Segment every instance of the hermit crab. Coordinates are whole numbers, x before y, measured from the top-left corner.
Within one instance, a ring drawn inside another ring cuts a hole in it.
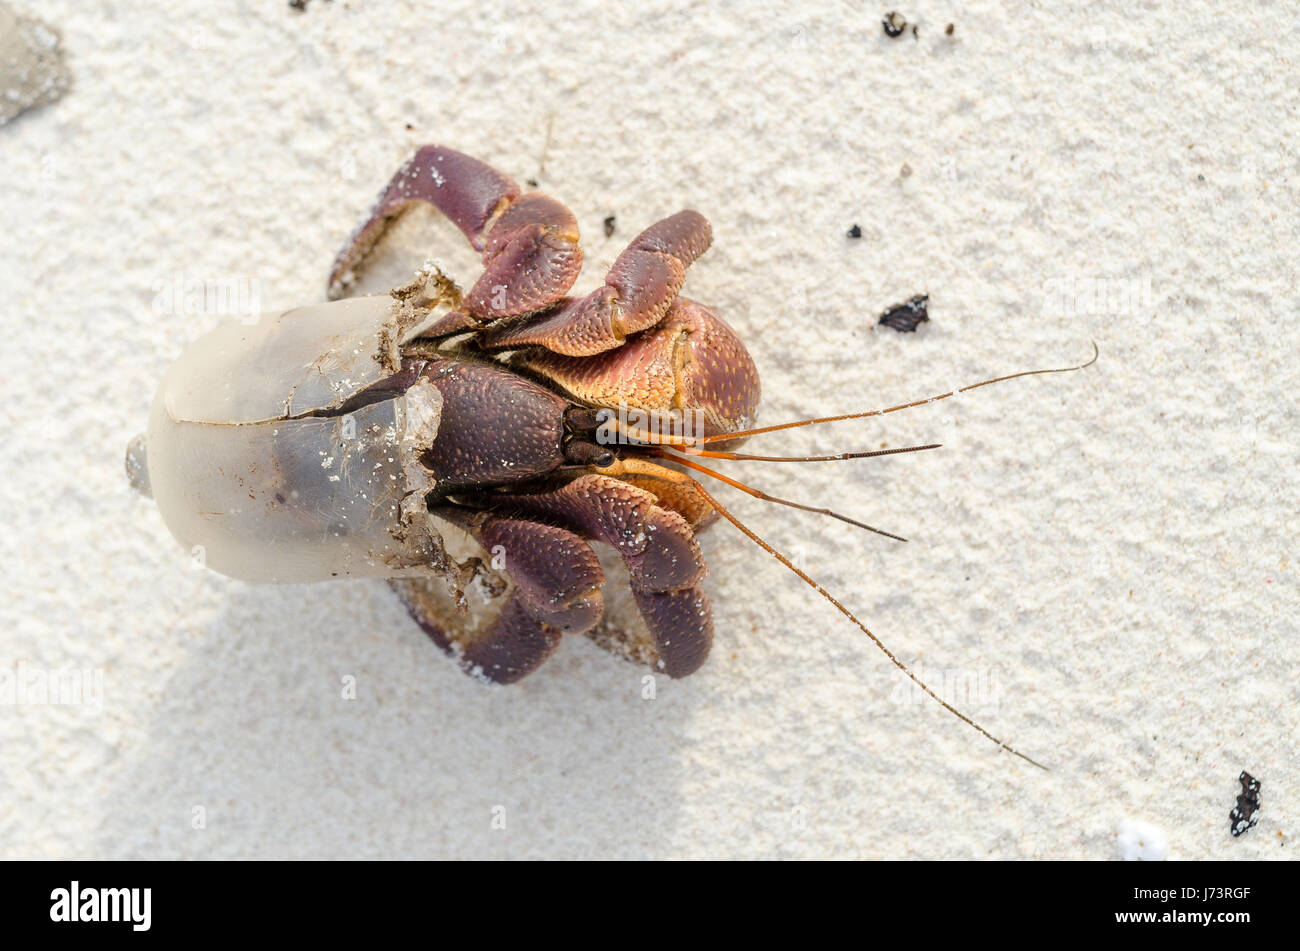
[[[839,601],[735,518],[692,474],[717,477],[758,497],[860,522],[753,490],[708,468],[701,459],[778,459],[735,452],[743,438],[795,426],[888,413],[903,407],[754,428],[761,387],[755,365],[737,333],[709,307],[680,295],[688,268],[711,244],[711,227],[699,213],[684,210],[647,227],[618,256],[601,287],[582,297],[567,296],[584,259],[575,216],[563,205],[452,149],[427,145],[402,166],[339,253],[328,279],[330,301],[246,323],[227,322],[197,341],[171,365],[154,400],[147,434],[128,454],[128,470],[154,498],[170,531],[210,568],[249,581],[304,582],[350,577],[387,578],[417,623],[471,675],[497,683],[517,682],[544,662],[566,634],[588,634],[604,647],[676,679],[696,671],[708,656],[714,631],[697,534],[722,516],[815,588],[876,643],[886,649]],[[466,291],[431,265],[389,295],[344,299],[368,253],[394,218],[415,203],[427,203],[451,220],[482,257],[483,271]],[[630,624],[603,621],[608,571],[618,566],[635,608]],[[933,698],[995,742],[1001,743],[917,681]],[[883,454],[865,452],[809,457],[809,461]]]

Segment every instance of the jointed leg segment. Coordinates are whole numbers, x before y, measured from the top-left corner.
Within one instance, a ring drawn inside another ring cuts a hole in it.
[[[686,270],[711,244],[711,228],[704,217],[688,209],[660,221],[643,231],[615,260],[604,285],[581,299],[568,299],[546,313],[520,323],[492,329],[482,338],[485,347],[508,348],[535,345],[566,355],[578,357],[601,353],[621,345],[627,336],[658,324],[669,310],[684,284]]]
[[[628,569],[632,591],[651,638],[661,669],[673,678],[693,673],[707,656],[712,640],[711,608],[700,584],[707,570],[689,522],[679,513],[663,506],[652,492],[608,475],[590,472],[555,490],[539,494],[511,496],[508,504],[513,512],[540,519],[558,521],[584,537],[607,543],[617,550]]]
[[[333,300],[346,295],[355,278],[354,272],[395,218],[416,202],[431,204],[457,225],[474,249],[482,252],[485,271],[464,298],[464,311],[458,316],[467,327],[541,310],[562,298],[580,271],[582,259],[576,219],[565,205],[538,192],[522,196],[516,182],[480,161],[440,146],[425,146],[403,165],[381,194],[364,222],[355,230],[334,262],[329,279],[329,295]]]
[[[514,586],[498,615],[480,628],[471,626],[466,616],[450,616],[436,579],[399,579],[391,583],[416,621],[441,648],[456,655],[465,670],[499,683],[511,683],[529,674],[550,656],[564,633],[583,633],[599,621],[603,608],[604,573],[589,544],[566,529],[527,520],[498,517],[486,512],[470,515],[450,508],[440,513],[466,528],[491,557],[504,559],[503,569]]]

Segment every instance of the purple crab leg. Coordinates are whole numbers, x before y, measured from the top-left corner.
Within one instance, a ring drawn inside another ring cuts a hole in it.
[[[673,678],[688,676],[704,662],[711,648],[713,632],[711,606],[700,585],[707,569],[691,527],[682,515],[661,505],[653,493],[610,476],[588,472],[555,491],[510,497],[510,507],[516,513],[559,522],[584,537],[607,543],[616,549],[627,566],[633,595],[649,633],[659,668]]]
[[[356,278],[356,271],[393,220],[413,204],[424,202],[438,209],[463,232],[471,246],[482,253],[485,271],[464,298],[464,309],[457,318],[465,327],[539,311],[562,299],[581,269],[582,256],[576,219],[566,206],[542,193],[521,194],[517,183],[484,163],[451,149],[432,145],[419,149],[397,172],[381,193],[365,220],[356,228],[339,253],[329,274],[328,295],[333,300],[347,295]]]
[[[469,518],[458,512],[447,514],[463,524],[486,550],[504,559],[504,570],[514,585],[497,617],[478,627],[448,609],[441,581],[429,579],[397,579],[391,583],[415,620],[440,647],[457,657],[465,672],[502,684],[516,682],[540,666],[557,647],[564,633],[583,633],[594,626],[602,615],[604,573],[590,545],[571,531],[522,519],[496,517],[484,512]]]
[[[696,211],[685,210],[662,220],[646,229],[621,253],[610,270],[604,285],[585,297],[565,300],[548,311],[521,322],[489,330],[480,338],[485,347],[508,348],[537,345],[567,356],[587,356],[608,351],[622,344],[627,336],[655,325],[665,316],[683,286],[686,270],[711,244],[711,229],[707,220]]]

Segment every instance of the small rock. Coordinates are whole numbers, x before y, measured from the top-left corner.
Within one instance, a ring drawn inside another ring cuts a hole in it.
[[[60,34],[56,29],[34,18],[19,16],[6,5],[0,3],[0,127],[30,109],[56,101],[67,91],[71,83],[71,75],[63,59]]]
[[[1256,814],[1260,807],[1259,795],[1261,786],[1260,782],[1252,777],[1249,773],[1242,771],[1238,778],[1242,788],[1236,805],[1230,813],[1231,833],[1234,837],[1238,837],[1257,824],[1259,818]]]
[[[929,321],[927,306],[928,302],[928,295],[916,295],[905,302],[891,307],[881,314],[878,323],[889,327],[900,332],[915,332],[920,323]]]

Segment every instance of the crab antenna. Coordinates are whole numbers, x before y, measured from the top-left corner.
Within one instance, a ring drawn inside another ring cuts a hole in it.
[[[674,440],[679,446],[700,446],[705,444],[812,425],[878,416],[943,400],[964,392],[1001,382],[1029,376],[1078,371],[1092,365],[1099,357],[1099,348],[1093,340],[1094,354],[1087,362],[1073,366],[1023,371],[989,379],[973,384],[957,388],[948,392],[879,410],[810,419],[707,436]]]
[[[826,515],[846,523],[901,542],[907,542],[906,538],[884,531],[826,508],[820,508],[776,497],[746,485],[723,474],[676,454],[661,451],[654,454],[660,458],[677,463],[687,468],[703,473],[759,499],[818,514]]]
[[[719,513],[752,541],[782,563],[821,595],[854,624],[882,651],[891,662],[926,693],[944,708],[997,745],[1034,766],[1047,771],[1047,767],[994,736],[987,730],[939,696],[935,691],[922,681],[894,654],[851,612],[822,586],[798,567],[784,555],[761,538],[724,507],[696,481],[692,480],[695,488]]]
[[[916,452],[940,448],[942,444],[930,444],[926,445],[869,451],[846,452],[832,455],[810,456],[770,456],[733,452],[711,451],[688,446],[675,446],[667,447],[678,453],[715,459],[748,461],[785,462],[814,462],[847,460]]]

